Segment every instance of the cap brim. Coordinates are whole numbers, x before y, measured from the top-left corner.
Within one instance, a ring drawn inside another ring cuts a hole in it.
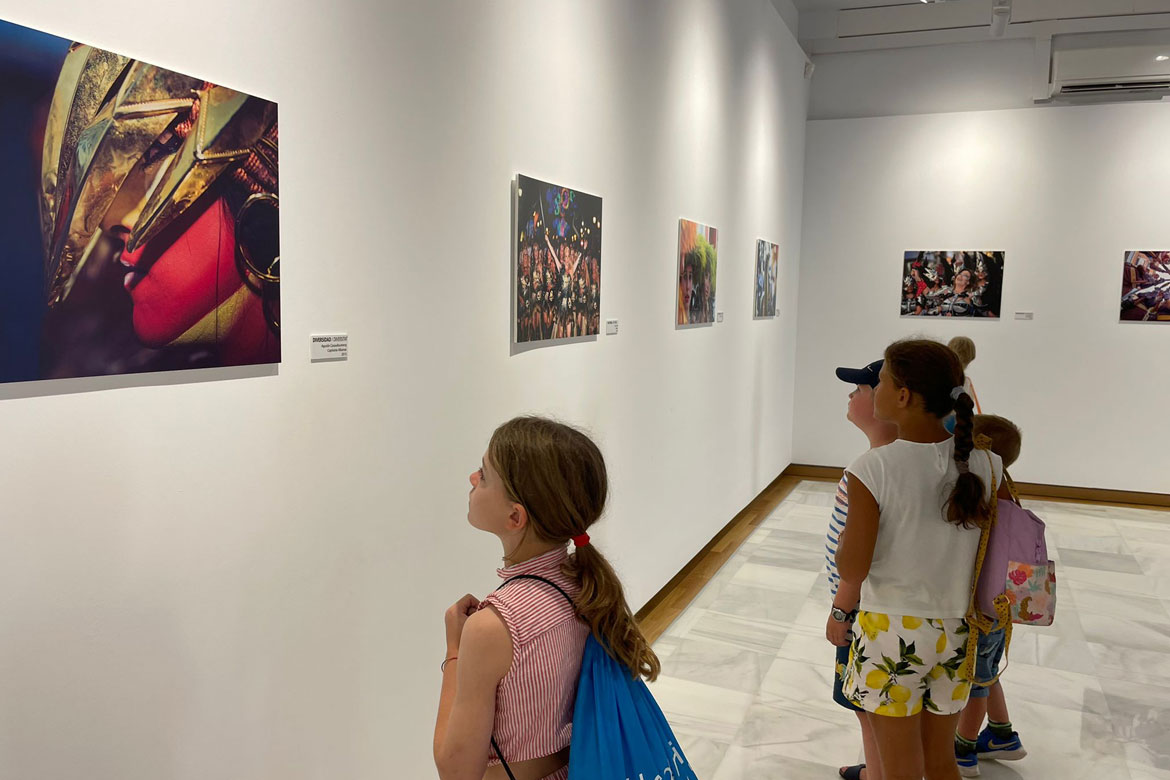
[[[835,372],[838,379],[850,384],[869,384],[870,380],[868,372],[864,369],[855,369],[842,367],[838,367]]]

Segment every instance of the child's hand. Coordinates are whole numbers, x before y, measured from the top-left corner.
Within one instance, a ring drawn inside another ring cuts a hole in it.
[[[445,622],[448,652],[448,656],[457,654],[464,625],[470,615],[477,611],[480,602],[475,596],[468,594],[447,609],[444,618]]]
[[[852,621],[843,623],[836,620],[830,615],[827,620],[826,629],[826,637],[831,644],[838,647],[843,647],[849,645],[852,640]]]

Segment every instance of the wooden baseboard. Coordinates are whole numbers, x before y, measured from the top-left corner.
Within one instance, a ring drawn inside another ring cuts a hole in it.
[[[1115,505],[1136,505],[1145,508],[1170,510],[1170,494],[1055,485],[1037,483],[1017,482],[1016,486],[1023,497],[1048,500]],[[791,476],[812,479],[838,481],[844,467],[831,467],[801,464],[792,464],[783,471],[781,476]]]
[[[782,472],[782,476],[791,476],[811,479],[839,481],[844,471],[844,467],[833,467],[798,464],[791,464]]]
[[[1170,511],[1170,494],[1129,491],[1017,482],[1016,487],[1024,497],[1070,502],[1112,505],[1134,505],[1150,509],[1158,509]]]

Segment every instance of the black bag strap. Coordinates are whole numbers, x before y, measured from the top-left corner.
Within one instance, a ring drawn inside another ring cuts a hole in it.
[[[550,580],[536,575],[522,574],[508,579],[497,588],[497,591],[503,588],[512,582],[519,580],[536,580],[547,584],[557,590],[569,603],[576,610],[576,605],[574,601],[565,590]]]
[[[493,735],[491,738],[491,745],[500,761],[509,779],[510,780],[517,780],[504,758]]]
[[[536,580],[547,584],[555,589],[569,602],[570,606],[576,609],[576,604],[565,590],[550,580],[536,575],[522,574],[506,579],[496,590],[500,590],[512,582],[519,580]],[[491,738],[491,745],[507,775],[510,780],[515,780],[515,776],[505,760],[493,735]]]

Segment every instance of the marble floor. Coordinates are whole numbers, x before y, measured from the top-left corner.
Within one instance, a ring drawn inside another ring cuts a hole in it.
[[[855,716],[831,701],[832,648],[823,636],[830,601],[822,558],[835,484],[805,481],[768,517],[654,646],[663,661],[663,673],[652,689],[702,780],[836,779],[836,767],[860,760],[860,735]],[[1013,721],[1029,754],[1019,762],[981,762],[982,778],[1170,780],[1170,512],[1028,500],[1025,505],[1047,522],[1050,557],[1057,561],[1058,603],[1056,623],[1049,628],[1016,627],[1003,684]]]

